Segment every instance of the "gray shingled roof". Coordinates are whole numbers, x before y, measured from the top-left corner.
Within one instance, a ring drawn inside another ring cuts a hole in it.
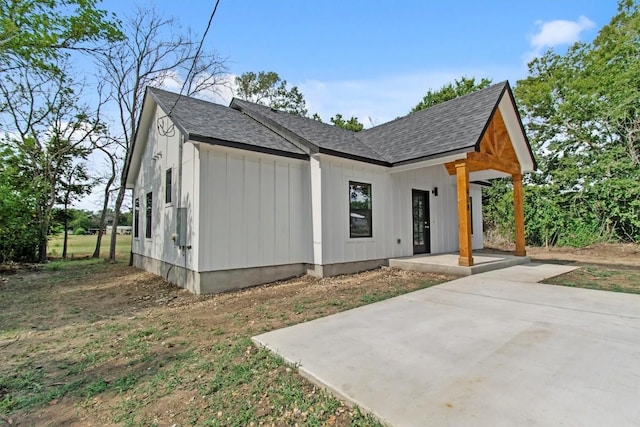
[[[506,81],[465,96],[460,97],[361,132],[356,136],[381,155],[388,162],[395,163],[447,153],[469,151],[480,139],[482,133],[508,84]]]
[[[181,130],[187,133],[186,138],[202,142],[211,142],[211,140],[241,144],[298,155],[306,155],[303,151],[288,141],[241,112],[221,105],[149,87],[148,91],[165,113],[169,112],[179,96],[179,100],[171,112],[172,119]]]
[[[232,102],[232,106],[241,110],[250,110],[271,120],[321,149],[329,150],[379,162],[383,162],[386,160],[377,151],[366,145],[359,137],[357,133],[293,114],[271,109],[272,108],[241,100],[235,98]]]
[[[189,138],[197,140],[215,139],[248,145],[260,149],[275,150],[299,155],[313,150],[310,143],[322,151],[389,165],[451,153],[470,151],[474,149],[508,85],[506,81],[481,90],[357,133],[296,115],[275,110],[268,107],[237,99],[232,100],[231,108],[188,97],[182,96],[171,114],[179,127],[189,134]],[[166,113],[179,95],[150,87],[150,92]],[[272,123],[277,124],[278,129],[271,131]],[[293,144],[303,147],[310,146],[304,151]]]

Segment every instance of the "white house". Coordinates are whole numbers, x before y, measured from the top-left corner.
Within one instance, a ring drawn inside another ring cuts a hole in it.
[[[522,174],[535,169],[535,162],[523,129],[509,84],[505,82],[358,133],[237,99],[227,107],[153,88],[147,88],[126,186],[133,189],[134,213],[132,248],[134,265],[152,272],[196,293],[213,293],[259,284],[307,273],[322,276],[351,273],[386,264],[388,259],[423,253],[460,252],[459,264],[473,265],[472,249],[482,249],[482,185],[492,178],[511,176],[514,184],[516,228],[516,255],[524,255],[524,218],[522,202]]]

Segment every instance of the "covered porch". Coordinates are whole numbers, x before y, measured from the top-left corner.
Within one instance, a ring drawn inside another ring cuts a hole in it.
[[[459,264],[459,257],[458,253],[435,254],[423,254],[407,257],[395,258],[389,259],[389,266],[402,269],[425,272],[466,276],[509,267],[516,265],[525,264],[530,262],[529,256],[519,256],[504,254],[500,254],[478,251],[474,257],[474,264],[470,266],[464,266]]]
[[[471,213],[470,209],[469,188],[471,180],[486,180],[510,176],[513,187],[513,201],[515,245],[514,257],[526,258],[525,239],[523,172],[535,168],[532,154],[514,105],[511,96],[504,96],[493,112],[474,150],[466,153],[464,157],[445,164],[448,174],[456,177],[458,224],[459,254],[456,265],[463,267],[471,267],[488,262],[486,256],[474,258],[472,251]]]

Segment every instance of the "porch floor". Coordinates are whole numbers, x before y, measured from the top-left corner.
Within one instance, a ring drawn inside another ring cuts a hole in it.
[[[473,253],[474,265],[470,267],[460,266],[458,264],[459,253],[431,254],[423,254],[406,257],[389,259],[389,266],[409,270],[466,276],[504,268],[516,265],[525,264],[530,262],[530,257],[527,256],[521,257],[511,255],[483,253],[481,251]]]

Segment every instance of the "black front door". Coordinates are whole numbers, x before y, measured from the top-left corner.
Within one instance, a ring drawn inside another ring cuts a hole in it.
[[[430,253],[430,221],[429,194],[428,192],[414,189],[412,193],[413,231],[413,249],[414,254],[426,253]]]

